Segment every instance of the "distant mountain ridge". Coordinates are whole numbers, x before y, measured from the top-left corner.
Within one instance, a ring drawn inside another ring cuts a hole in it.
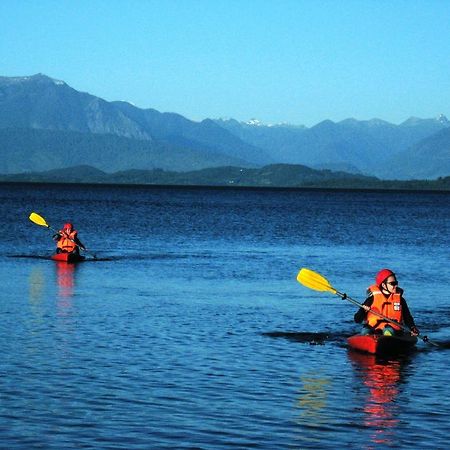
[[[90,94],[78,92],[62,81],[53,79],[41,74],[28,77],[0,78],[0,129],[14,128],[72,132],[91,134],[108,134],[136,140],[150,141],[158,144],[159,152],[165,152],[169,156],[174,148],[183,151],[203,152],[211,158],[207,166],[214,166],[220,164],[214,160],[213,154],[217,154],[223,165],[225,157],[231,163],[246,161],[247,166],[252,166],[270,161],[270,157],[264,155],[263,151],[243,142],[210,120],[206,120],[199,123],[191,121],[178,114],[170,113],[161,113],[153,109],[143,110],[124,102],[108,102]],[[190,170],[195,163],[186,165],[186,170]]]
[[[62,81],[40,74],[26,77],[0,77],[0,173],[24,172],[31,169],[48,170],[82,164],[86,164],[107,171],[161,168],[167,170],[186,171],[222,166],[259,167],[273,163],[295,164],[372,175],[382,178],[392,178],[393,174],[400,179],[447,176],[450,172],[450,136],[442,131],[450,128],[450,123],[443,114],[434,119],[411,118],[399,125],[394,125],[379,119],[364,121],[349,119],[337,123],[326,120],[312,127],[283,124],[267,126],[254,119],[246,123],[233,120],[207,119],[197,123],[175,113],[162,113],[152,109],[141,109],[125,102],[109,102],[90,94],[77,91]]]
[[[395,173],[395,167],[402,167],[405,173],[414,173],[414,177],[418,179],[432,179],[438,176],[447,176],[449,172],[450,142],[450,128],[444,128],[438,132],[420,141],[407,150],[396,155],[387,161],[387,165],[394,169],[391,175]]]
[[[137,168],[144,169],[158,169],[185,171],[225,165],[239,165],[245,167],[255,167],[242,159],[230,157],[223,154],[211,152],[205,149],[189,149],[155,140],[138,140],[110,134],[95,134],[67,131],[36,129],[9,128],[0,130],[0,146],[2,157],[0,161],[0,173],[7,174],[34,171],[43,171],[87,164],[107,172],[112,172]]]
[[[338,123],[326,120],[310,128],[281,125],[264,126],[260,123],[256,126],[251,123],[241,123],[231,119],[227,120],[217,119],[216,123],[234,133],[244,141],[260,147],[271,153],[272,157],[282,163],[304,164],[308,166],[333,169],[340,167],[346,170],[371,174],[384,178],[392,178],[392,167],[384,167],[384,163],[393,161],[395,155],[402,154],[409,165],[405,168],[398,159],[397,176],[401,178],[412,178],[423,172],[423,162],[416,164],[412,148],[442,130],[450,128],[450,122],[442,115],[435,119],[421,119],[411,118],[399,125],[395,125],[379,119],[374,119],[367,121],[358,121],[354,119],[347,119]],[[434,177],[450,174],[450,146],[439,170],[428,170],[430,177]]]

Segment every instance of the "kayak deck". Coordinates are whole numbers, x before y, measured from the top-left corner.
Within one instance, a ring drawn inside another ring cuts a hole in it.
[[[51,256],[51,260],[57,261],[71,263],[83,261],[85,257],[76,253],[57,253]]]
[[[404,353],[412,350],[415,346],[417,342],[417,338],[409,335],[395,336],[386,336],[379,334],[372,334],[370,335],[355,335],[348,338],[347,341],[350,348],[363,352],[376,355],[392,355]]]

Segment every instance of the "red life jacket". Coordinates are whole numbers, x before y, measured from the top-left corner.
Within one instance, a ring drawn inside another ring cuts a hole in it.
[[[74,251],[76,249],[77,245],[74,241],[75,240],[77,235],[77,231],[73,230],[69,233],[68,233],[64,230],[60,230],[59,233],[61,236],[57,243],[57,248],[61,249],[62,251],[70,253]]]
[[[395,293],[391,294],[389,297],[385,297],[377,285],[373,285],[368,288],[373,296],[373,302],[371,306],[371,310],[375,311],[399,323],[403,323],[403,316],[401,302],[401,294]],[[375,329],[383,330],[388,325],[397,330],[402,329],[399,326],[386,321],[369,311],[367,314],[366,319],[368,324]]]

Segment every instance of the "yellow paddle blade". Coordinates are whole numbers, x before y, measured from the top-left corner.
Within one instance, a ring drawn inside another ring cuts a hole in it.
[[[49,226],[44,218],[38,214],[34,212],[32,212],[29,217],[30,220],[36,224],[42,226],[49,228]]]
[[[336,294],[337,292],[324,277],[317,273],[311,270],[304,268],[302,268],[299,272],[297,277],[297,281],[307,287],[314,290],[319,291],[327,291]]]

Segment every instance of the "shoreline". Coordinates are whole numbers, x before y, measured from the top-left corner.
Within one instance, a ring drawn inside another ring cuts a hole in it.
[[[104,188],[113,187],[136,188],[158,189],[181,190],[187,189],[196,190],[225,190],[248,191],[279,191],[294,192],[298,191],[311,192],[348,192],[383,193],[419,193],[450,194],[450,188],[442,189],[432,187],[428,188],[386,187],[387,188],[379,187],[344,187],[310,186],[271,186],[239,185],[235,184],[225,185],[177,184],[128,183],[87,182],[55,181],[4,181],[0,180],[0,185],[5,186],[9,185],[20,186],[46,186],[50,185],[61,186],[97,187]]]

